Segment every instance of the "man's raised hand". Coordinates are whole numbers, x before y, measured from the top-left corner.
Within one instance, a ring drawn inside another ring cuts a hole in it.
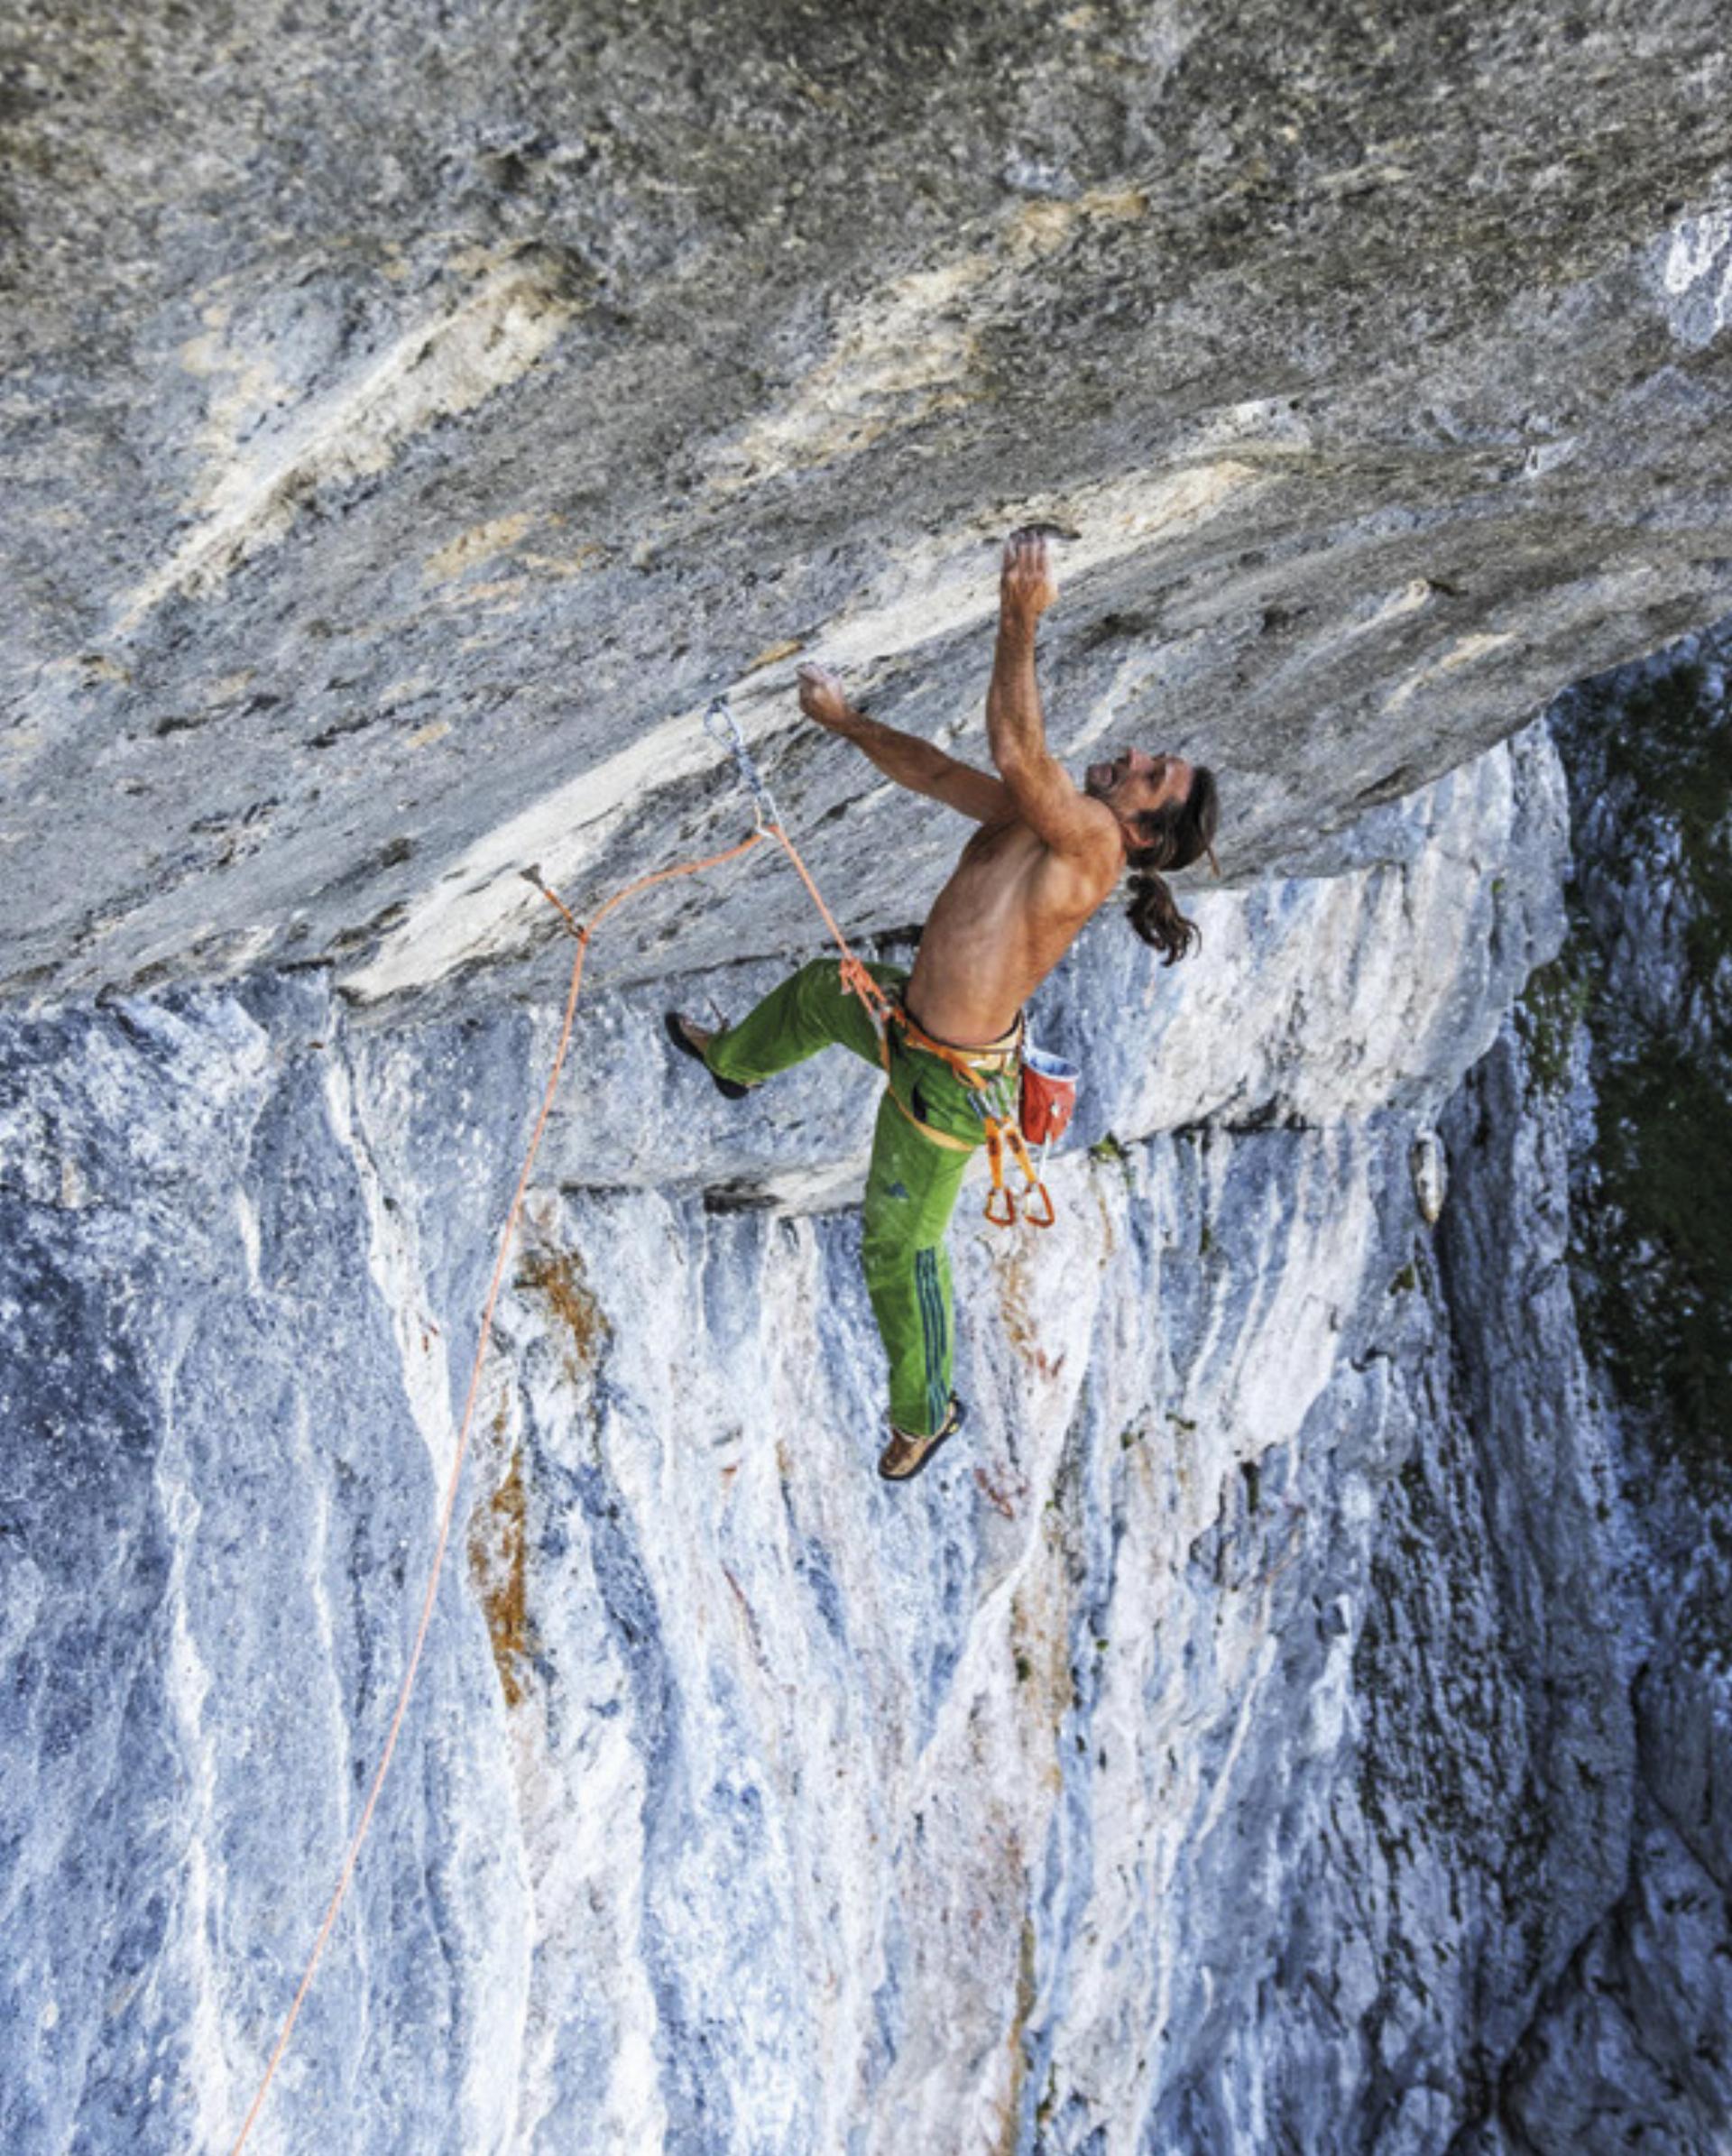
[[[801,711],[818,724],[833,732],[844,732],[852,713],[838,674],[828,668],[807,661],[797,669],[799,684],[798,699]]]
[[[1057,597],[1057,585],[1050,562],[1046,537],[1039,528],[1025,527],[1013,531],[1005,541],[1002,557],[1000,610],[1004,618],[1032,625]]]

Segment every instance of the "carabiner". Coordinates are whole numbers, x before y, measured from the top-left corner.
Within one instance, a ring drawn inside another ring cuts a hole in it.
[[[1055,1210],[1052,1197],[1044,1182],[1036,1180],[1032,1188],[1024,1197],[1022,1217],[1029,1225],[1041,1229],[1050,1228],[1055,1221]],[[1046,1208],[1043,1216],[1032,1209],[1036,1199]]]
[[[733,758],[740,777],[754,798],[756,821],[760,829],[783,827],[779,807],[751,753],[727,697],[724,693],[713,698],[705,712],[704,721],[705,731]]]

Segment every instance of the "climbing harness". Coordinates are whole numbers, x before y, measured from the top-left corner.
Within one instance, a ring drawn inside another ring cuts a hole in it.
[[[860,999],[873,1020],[887,1084],[898,1111],[928,1138],[948,1149],[972,1149],[969,1142],[926,1123],[899,1099],[891,1083],[892,1032],[908,1046],[939,1059],[969,1088],[971,1104],[981,1123],[991,1182],[983,1213],[994,1225],[1011,1226],[1018,1217],[1019,1201],[1005,1180],[1005,1155],[1009,1152],[1025,1178],[1019,1216],[1037,1229],[1051,1226],[1056,1217],[1053,1201],[1025,1143],[1027,1082],[1021,1075],[1026,1027],[1020,1017],[1009,1046],[970,1050],[939,1040],[918,1025],[899,998],[889,996],[853,953],[785,827],[776,803],[752,757],[725,696],[714,697],[705,714],[705,729],[731,754],[755,804],[757,834],[774,837],[787,853],[815,904],[839,951],[841,988]],[[1055,1123],[1046,1117],[1035,1141],[1045,1149],[1068,1121],[1068,1107]],[[1074,1066],[1068,1066],[1072,1099],[1075,1089]]]
[[[567,1056],[589,944],[601,923],[635,895],[669,880],[688,877],[742,857],[769,837],[778,842],[797,871],[838,948],[843,988],[862,999],[877,1027],[886,1075],[889,1071],[889,1030],[893,1027],[912,1046],[941,1058],[971,1087],[983,1124],[994,1184],[986,1216],[1003,1225],[1017,1218],[1017,1202],[1003,1182],[1003,1154],[1008,1146],[1028,1180],[1022,1215],[1036,1227],[1052,1224],[1053,1203],[1030,1159],[1016,1114],[997,1091],[1030,1052],[1023,1048],[1020,1021],[1012,1049],[995,1053],[1002,1067],[989,1077],[978,1066],[996,1052],[960,1050],[926,1035],[856,958],[788,833],[776,801],[752,758],[725,696],[717,696],[705,713],[705,730],[732,755],[754,802],[754,829],[742,843],[708,856],[647,873],[615,892],[583,924],[533,866],[519,871],[557,910],[576,944],[560,1028],[547,1083],[507,1213],[480,1320],[474,1359],[442,1501],[433,1555],[417,1626],[382,1754],[337,1880],[275,2045],[230,2153],[239,2156],[259,2117],[347,1894],[402,1728],[425,1647],[455,1516],[462,1473],[468,1452],[494,1313],[530,1181]],[[972,1150],[966,1142],[919,1121],[898,1100],[897,1105],[926,1135],[943,1145]]]
[[[1021,1133],[1018,1103],[1020,1064],[1027,1025],[1020,1018],[1009,1049],[969,1052],[936,1038],[919,1025],[898,998],[891,1004],[889,1021],[908,1046],[940,1059],[970,1088],[970,1104],[981,1124],[991,1184],[982,1212],[994,1225],[1011,1226],[1018,1217],[1018,1199],[1005,1180],[1005,1158],[1008,1151],[1026,1178],[1020,1213],[1031,1227],[1050,1227],[1056,1216],[1051,1198],[1034,1164]],[[880,1032],[881,1053],[888,1083],[889,1075],[889,1027]],[[908,1119],[930,1136],[941,1136],[910,1115]]]

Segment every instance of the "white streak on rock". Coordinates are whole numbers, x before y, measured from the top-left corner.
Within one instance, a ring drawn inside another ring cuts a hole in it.
[[[530,864],[581,908],[581,876],[625,815],[666,784],[726,766],[725,754],[703,730],[701,705],[660,723],[623,751],[565,784],[480,838],[419,898],[368,962],[343,977],[344,990],[365,1002],[431,983],[463,963],[501,956],[521,944],[548,917],[548,905],[518,873]],[[859,668],[990,622],[999,606],[997,556],[982,560],[983,529],[943,545],[911,550],[869,603],[834,623],[820,640],[827,664]],[[1081,528],[1080,539],[1059,551],[1060,577],[1078,578],[1202,525],[1243,495],[1259,476],[1250,463],[1227,459],[1169,472],[1148,471],[1066,498],[1065,510]],[[789,724],[791,670],[780,666],[742,677],[727,692],[747,741],[760,751]],[[1032,497],[999,516],[1003,526],[1052,513],[1055,504]]]
[[[263,1293],[260,1267],[261,1251],[260,1229],[257,1210],[244,1187],[237,1185],[235,1193],[235,1206],[245,1263],[248,1285],[254,1295]]]
[[[391,1320],[400,1358],[405,1395],[442,1488],[456,1443],[449,1369],[443,1337],[428,1322],[426,1287],[408,1237],[398,1217],[386,1203],[381,1175],[358,1122],[349,1072],[341,1058],[333,1055],[324,1062],[325,1098],[333,1133],[353,1163],[369,1227],[368,1267]]]
[[[1428,1128],[1416,1131],[1410,1151],[1410,1163],[1416,1204],[1427,1225],[1435,1225],[1441,1216],[1447,1191],[1447,1163],[1442,1142],[1436,1131]]]
[[[211,1949],[214,1894],[210,1851],[220,1847],[216,1808],[216,1760],[203,1715],[212,1677],[192,1631],[188,1605],[188,1573],[198,1556],[198,1529],[203,1508],[188,1474],[184,1439],[174,1430],[171,1387],[168,1403],[170,1430],[158,1453],[155,1480],[165,1521],[171,1531],[173,1553],[165,1596],[170,1613],[170,1644],[163,1672],[164,1691],[185,1769],[192,1818],[178,1919],[193,1990],[189,2049],[198,2068],[192,2078],[198,2105],[195,2139],[198,2146],[218,2147],[233,2110],[235,2088],[219,2006],[221,1973]]]
[[[1712,342],[1732,319],[1732,209],[1718,207],[1681,219],[1665,240],[1661,275],[1663,303],[1672,333],[1683,344],[1698,349]]]
[[[854,456],[888,433],[908,428],[967,402],[965,382],[976,353],[980,330],[997,309],[1011,304],[1022,273],[1060,248],[1079,226],[1136,222],[1147,213],[1147,200],[1138,189],[1096,189],[1073,200],[1027,202],[1004,218],[986,247],[891,281],[847,309],[827,355],[796,382],[780,407],[750,424],[720,450],[714,492],[730,495],[774,476]]]
[[[1473,633],[1460,639],[1439,656],[1398,681],[1383,703],[1387,713],[1401,709],[1423,689],[1433,685],[1442,677],[1514,642],[1514,631]]]
[[[554,256],[530,254],[510,262],[459,306],[399,337],[358,378],[315,402],[271,439],[257,456],[230,466],[211,492],[207,509],[169,560],[134,592],[117,628],[127,633],[170,594],[203,595],[218,589],[237,565],[285,536],[303,505],[317,491],[386,469],[405,442],[438,419],[469,410],[524,373],[548,350],[577,307],[565,289],[566,269]]]

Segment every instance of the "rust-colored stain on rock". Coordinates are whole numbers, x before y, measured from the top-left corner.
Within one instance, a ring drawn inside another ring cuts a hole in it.
[[[521,1262],[513,1284],[517,1291],[541,1296],[566,1341],[566,1367],[574,1378],[594,1368],[602,1343],[611,1335],[611,1328],[585,1279],[582,1260],[576,1253],[541,1248],[527,1252]]]
[[[514,1709],[525,1697],[527,1671],[534,1648],[527,1606],[527,1507],[521,1447],[514,1448],[505,1477],[484,1505],[477,1507],[471,1522],[469,1540],[470,1573],[487,1623],[492,1647],[506,1704]]]

